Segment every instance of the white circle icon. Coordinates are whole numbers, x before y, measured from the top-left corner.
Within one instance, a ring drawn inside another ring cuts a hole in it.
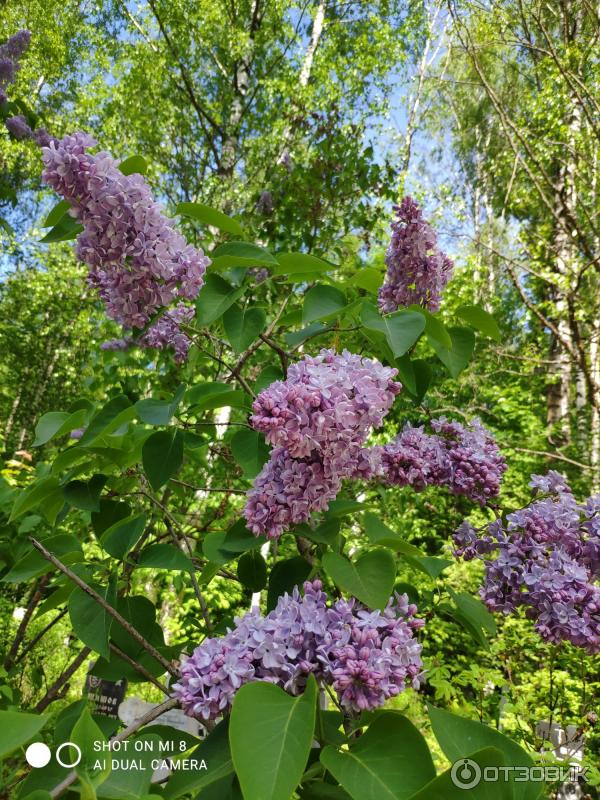
[[[453,784],[459,788],[464,789],[470,789],[478,785],[481,779],[482,774],[481,767],[476,762],[469,758],[465,758],[454,763],[451,770],[451,779]]]
[[[82,757],[82,753],[80,747],[76,744],[72,742],[64,742],[56,749],[56,761],[63,767],[67,768],[71,768],[77,766],[80,762]],[[60,754],[63,748],[67,748],[70,747],[74,748],[77,752],[75,759],[71,762],[67,762],[60,759]]]
[[[50,748],[44,742],[35,742],[27,747],[25,755],[26,760],[29,765],[34,768],[41,768],[45,766],[49,763],[51,756]]]

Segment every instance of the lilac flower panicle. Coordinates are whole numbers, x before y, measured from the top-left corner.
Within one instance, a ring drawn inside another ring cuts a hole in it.
[[[31,36],[30,32],[26,30],[21,30],[8,39],[3,45],[0,45],[0,106],[8,101],[6,90],[7,86],[14,82],[17,73],[20,67],[19,62],[29,45]],[[27,137],[17,135],[9,126],[10,119],[6,123],[9,129],[17,139]],[[22,129],[17,126],[16,130],[21,133]],[[12,127],[15,128],[15,123],[11,122]]]
[[[255,285],[258,285],[262,283],[270,277],[270,273],[268,268],[264,267],[253,267],[248,270],[249,274],[252,278]]]
[[[329,606],[320,581],[305,582],[303,597],[296,587],[291,595],[280,597],[276,608],[264,617],[255,610],[235,620],[235,627],[220,639],[205,639],[181,667],[181,677],[172,689],[187,714],[205,721],[213,720],[229,711],[237,690],[248,681],[265,681],[274,683],[294,696],[303,692],[309,675],[313,674],[321,685],[329,685],[337,692],[340,704],[353,713],[376,708],[409,686],[419,687],[422,676],[421,646],[413,635],[424,623],[415,617],[417,610],[404,594],[391,599],[385,611],[371,611],[355,600],[339,600]]]
[[[264,190],[261,194],[256,204],[256,209],[258,213],[268,216],[273,213],[273,199],[272,194],[269,190]]]
[[[102,152],[93,155],[86,152],[97,143],[87,134],[77,133],[57,141],[51,139],[42,150],[45,167],[43,174],[44,181],[71,204],[70,212],[85,228],[78,238],[76,250],[78,257],[90,267],[89,280],[105,303],[108,315],[127,329],[144,327],[154,315],[168,307],[176,301],[193,300],[201,289],[209,260],[202,251],[190,246],[174,228],[172,220],[165,217],[140,174],[123,175],[118,168],[118,164],[109,154]],[[150,346],[173,347],[180,361],[189,347],[188,337],[180,330],[180,323],[191,319],[190,311],[184,311],[181,302],[148,330],[142,343]]]
[[[49,147],[51,141],[55,140],[50,135],[44,127],[38,128],[33,132],[33,137],[36,144],[40,147]]]
[[[5,86],[13,82],[15,75],[15,65],[11,58],[5,57],[0,57],[0,83]]]
[[[28,123],[23,115],[15,115],[5,120],[6,127],[11,135],[17,140],[24,140],[32,137],[33,133]]]
[[[349,445],[362,445],[372,429],[380,426],[402,385],[393,380],[398,370],[386,367],[376,360],[364,358],[345,351],[341,354],[324,349],[316,357],[308,356],[290,366],[286,380],[274,382],[258,396],[254,403],[251,423],[255,429],[263,433],[270,444],[285,446],[293,457],[301,458],[316,453],[326,456]]]
[[[508,515],[506,521],[497,520],[480,533],[465,521],[455,533],[456,554],[468,560],[479,559],[485,564],[485,582],[479,593],[490,609],[508,614],[523,606],[528,617],[534,620],[536,629],[545,640],[555,643],[567,641],[592,653],[600,652],[600,500],[599,494],[581,504],[577,502],[564,478],[552,470],[545,476],[533,475],[530,485],[536,490],[551,495],[535,500],[528,506]]]
[[[292,525],[307,521],[313,512],[324,510],[337,494],[344,478],[370,478],[379,470],[380,451],[365,449],[364,444],[373,428],[380,427],[402,385],[393,380],[398,370],[385,367],[376,360],[364,358],[345,351],[341,354],[324,349],[315,357],[307,356],[289,368],[286,380],[273,382],[254,402],[251,423],[274,447],[270,460],[256,479],[249,493],[244,513],[251,531],[275,538]]]
[[[0,46],[0,56],[6,56],[17,62],[22,57],[29,47],[31,40],[31,31],[24,29],[19,31],[7,40],[7,41],[4,45]]]
[[[451,276],[454,264],[437,246],[437,238],[434,230],[424,219],[420,207],[409,197],[405,197],[399,206],[395,206],[396,219],[392,224],[392,236],[386,255],[387,273],[383,284],[379,291],[379,307],[384,312],[392,312],[402,307],[418,304],[432,311],[438,311],[442,293]]]
[[[491,433],[475,417],[467,426],[442,417],[431,422],[433,434],[426,433],[422,427],[414,427],[408,424],[393,442],[383,447],[383,480],[390,485],[410,486],[418,492],[431,485],[444,486],[455,495],[464,495],[481,505],[498,495],[503,474],[507,466]]]
[[[284,447],[278,447],[273,450],[270,458],[254,481],[253,487],[247,492],[247,501],[244,512],[249,529],[257,535],[266,534],[268,538],[277,538],[286,530],[292,526],[307,521],[313,512],[325,510],[338,493],[341,486],[341,478],[327,473],[323,463],[318,457],[294,459]]]

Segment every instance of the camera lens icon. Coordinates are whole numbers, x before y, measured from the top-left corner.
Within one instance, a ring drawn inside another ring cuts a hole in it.
[[[464,758],[454,763],[451,770],[451,779],[453,784],[457,787],[463,789],[470,789],[478,785],[481,779],[482,773],[481,767],[474,761],[468,758]]]

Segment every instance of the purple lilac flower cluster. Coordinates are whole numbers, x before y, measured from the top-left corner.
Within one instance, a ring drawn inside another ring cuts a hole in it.
[[[568,641],[592,653],[600,652],[600,495],[592,496],[584,503],[577,502],[564,478],[552,470],[547,476],[532,476],[531,487],[547,495],[535,500],[528,506],[508,515],[505,522],[496,520],[479,533],[465,520],[455,534],[456,554],[468,560],[479,559],[485,563],[485,582],[479,592],[490,609],[508,614],[523,606],[526,616],[534,620],[536,629],[545,640],[555,643]]]
[[[438,249],[436,233],[424,219],[420,207],[409,197],[405,197],[399,206],[395,206],[396,219],[392,224],[392,236],[386,255],[387,272],[385,280],[379,291],[379,306],[383,312],[392,312],[402,307],[418,304],[432,311],[439,310],[441,295],[451,276],[453,263],[445,254]]]
[[[57,141],[51,140],[43,150],[43,180],[71,204],[70,213],[85,227],[77,242],[77,256],[90,267],[89,280],[105,303],[108,315],[128,329],[144,327],[154,315],[178,300],[193,300],[201,289],[206,268],[211,261],[201,251],[187,244],[153,199],[149,188],[140,174],[123,175],[114,159],[105,151],[92,155],[86,151],[97,143],[93,138],[83,133],[77,133]],[[173,346],[179,359],[184,358],[190,343],[188,337],[181,331],[180,324],[191,319],[194,311],[180,302],[176,308],[164,314],[146,333],[140,343],[155,347]]]
[[[179,681],[172,688],[187,715],[204,720],[213,720],[229,711],[235,694],[242,684],[252,681],[266,681],[280,686],[293,696],[303,692],[309,674],[313,673],[321,685],[329,685],[337,693],[341,707],[353,712],[376,708],[409,686],[419,687],[422,676],[421,646],[413,634],[425,623],[415,617],[417,607],[409,603],[406,595],[395,595],[383,612],[369,610],[353,598],[348,601],[341,599],[329,606],[320,580],[304,583],[304,596],[295,588],[292,594],[280,597],[276,608],[264,617],[256,609],[235,621],[235,628],[222,637],[206,639],[183,664]]]
[[[6,91],[7,86],[13,82],[20,67],[19,62],[21,58],[28,48],[31,40],[31,33],[27,30],[21,30],[12,36],[2,45],[0,45],[0,105],[7,101]]]
[[[19,61],[30,45],[31,33],[27,30],[21,30],[8,39],[0,48],[0,106],[8,101],[6,90],[9,85],[14,82],[17,73],[20,67]],[[32,131],[23,115],[16,115],[6,119],[5,124],[12,136],[18,141],[32,136]]]
[[[418,492],[431,485],[445,486],[455,495],[464,495],[483,506],[489,499],[498,495],[503,474],[506,469],[506,464],[493,437],[477,418],[472,419],[468,426],[442,418],[430,421],[434,434],[427,434],[422,427],[414,427],[408,424],[393,442],[382,447],[383,481],[389,485],[410,486]]]
[[[245,514],[249,527],[254,533],[276,538],[290,525],[306,521],[313,511],[323,510],[336,495],[344,478],[372,476],[376,461],[363,446],[372,429],[380,426],[402,386],[393,379],[398,370],[385,367],[377,360],[363,358],[345,351],[339,355],[333,350],[323,350],[315,357],[308,356],[290,367],[285,381],[276,381],[261,393],[254,403],[251,423],[255,429],[263,433],[268,443],[275,446],[271,458],[257,478],[248,495]]]

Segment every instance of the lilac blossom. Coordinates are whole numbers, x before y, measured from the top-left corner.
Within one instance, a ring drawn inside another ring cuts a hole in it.
[[[392,224],[392,237],[386,255],[387,273],[383,284],[379,291],[379,306],[383,312],[392,312],[402,307],[418,304],[432,311],[438,311],[442,293],[451,276],[453,263],[437,246],[437,238],[434,230],[423,218],[421,208],[409,197],[405,197],[399,206],[394,207],[397,217]]]
[[[390,485],[410,486],[418,492],[431,485],[444,486],[455,495],[464,495],[483,506],[491,499],[498,495],[503,474],[506,469],[506,464],[492,435],[476,417],[467,425],[442,418],[430,421],[434,434],[427,434],[422,427],[414,427],[408,424],[393,442],[383,447],[383,481]]]
[[[125,337],[121,338],[117,338],[105,341],[100,344],[100,349],[106,351],[126,351],[134,346],[134,340],[130,337]]]
[[[255,285],[258,285],[262,283],[270,277],[270,273],[268,268],[264,267],[254,267],[249,269],[248,273],[253,279]]]
[[[8,101],[6,87],[13,82],[20,67],[19,62],[29,45],[31,36],[30,32],[26,30],[22,30],[11,37],[2,45],[0,45],[0,106]],[[10,119],[5,122],[15,137],[16,138],[27,138],[24,136],[17,136],[9,126]],[[18,132],[22,132],[22,128],[18,127],[18,123],[11,122],[12,127],[16,129]],[[14,116],[11,120],[15,120]]]
[[[87,151],[97,143],[88,134],[76,133],[59,141],[51,140],[42,151],[45,166],[43,180],[72,205],[69,213],[85,228],[78,238],[76,251],[79,258],[90,266],[89,280],[105,303],[108,315],[127,329],[144,327],[159,313],[176,301],[195,299],[203,284],[203,276],[210,261],[202,252],[187,244],[153,199],[150,190],[140,174],[122,175],[114,158],[104,152],[91,154]],[[178,326],[184,318],[189,321],[190,315],[181,311],[181,303],[162,324],[158,321],[145,335],[152,346],[172,346],[180,359],[187,350],[189,342]]]
[[[33,136],[34,140],[39,147],[49,147],[51,141],[55,140],[50,135],[44,127],[38,128],[33,132]]]
[[[577,502],[564,478],[554,471],[545,476],[532,476],[531,488],[548,493],[527,506],[508,515],[505,522],[498,519],[479,532],[465,521],[455,533],[456,554],[468,560],[479,559],[485,563],[485,581],[480,591],[481,596],[491,610],[509,614],[523,606],[527,617],[534,620],[536,629],[545,640],[555,643],[567,641],[592,653],[600,652],[600,518],[600,494],[592,497],[582,504]]]
[[[258,213],[268,216],[273,213],[273,199],[272,194],[269,190],[264,190],[261,194],[256,204],[256,209]]]
[[[351,713],[377,708],[409,686],[419,687],[422,676],[421,647],[414,634],[424,623],[415,617],[417,607],[408,603],[407,595],[396,595],[383,611],[371,611],[354,599],[337,601],[329,606],[320,580],[304,583],[304,596],[295,588],[291,594],[280,597],[276,608],[264,617],[255,610],[235,620],[235,627],[222,638],[205,640],[182,665],[180,680],[172,687],[186,714],[205,721],[214,719],[228,712],[239,686],[251,681],[264,681],[276,684],[294,696],[303,692],[309,675],[313,674],[321,686],[329,684],[338,695],[340,705]]]
[[[11,58],[5,57],[0,57],[0,83],[7,85],[13,82],[15,77],[15,65]]]
[[[24,140],[32,137],[33,133],[28,123],[23,115],[15,115],[5,120],[6,127],[11,135],[17,140]]]
[[[140,340],[144,346],[158,348],[169,346],[174,350],[176,361],[180,363],[185,361],[192,341],[181,329],[180,325],[190,323],[195,313],[194,308],[181,303],[162,315],[149,329]]]
[[[328,473],[320,457],[293,458],[284,447],[277,447],[272,452],[270,458],[254,481],[253,487],[247,492],[247,500],[244,512],[249,529],[257,535],[265,534],[270,538],[277,538],[286,530],[292,526],[307,521],[313,512],[325,510],[337,494],[341,486],[341,477]]]
[[[324,510],[337,494],[344,478],[371,478],[380,468],[380,450],[369,451],[363,446],[372,429],[380,426],[402,385],[393,380],[397,370],[385,367],[377,361],[360,357],[345,351],[340,355],[333,350],[324,350],[317,357],[308,356],[290,367],[285,381],[276,381],[261,393],[254,403],[251,424],[275,447],[270,460],[256,479],[249,493],[244,513],[251,531],[275,538],[292,525],[307,521],[313,512]]]
[[[316,357],[308,356],[290,366],[286,380],[274,382],[258,396],[254,403],[251,423],[255,429],[263,433],[270,444],[285,446],[292,457],[302,458],[317,453],[327,458],[351,445],[362,445],[373,428],[380,427],[402,385],[393,380],[398,370],[383,366],[378,360],[363,358],[345,351],[341,354],[324,349]]]

